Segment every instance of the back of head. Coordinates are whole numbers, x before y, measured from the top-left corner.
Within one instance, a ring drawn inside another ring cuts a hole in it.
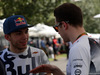
[[[54,10],[54,16],[56,17],[56,21],[60,22],[63,21],[69,21],[69,25],[70,24],[76,27],[78,24],[78,26],[82,26],[83,22],[82,16],[82,12],[80,8],[77,6],[71,3],[65,3],[61,5]]]

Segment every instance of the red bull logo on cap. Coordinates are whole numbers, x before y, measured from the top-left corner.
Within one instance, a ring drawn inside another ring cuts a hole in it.
[[[18,17],[15,21],[14,19],[16,26],[22,25],[27,23],[25,21],[24,18]]]

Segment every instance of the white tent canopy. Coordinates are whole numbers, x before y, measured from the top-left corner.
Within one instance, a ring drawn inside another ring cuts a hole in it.
[[[44,36],[47,37],[55,36],[60,37],[60,35],[56,32],[52,26],[48,26],[44,24],[39,24],[41,23],[38,24],[33,27],[29,28],[29,32],[30,36],[34,36],[32,37],[38,36],[42,36],[40,37]],[[33,31],[33,35],[32,33]],[[35,35],[35,33],[36,33],[36,34]]]
[[[30,29],[29,27],[29,36],[39,37],[38,36],[38,32],[36,28],[35,27],[31,27]]]
[[[5,20],[6,19],[2,19],[1,21],[0,19],[0,36],[3,36],[4,35],[3,30],[3,24]]]
[[[4,35],[3,30],[2,26],[1,28],[0,26],[0,36],[3,36]]]
[[[3,27],[3,24],[5,20],[6,19],[2,19],[1,21],[0,19],[0,27],[4,28]]]
[[[100,18],[100,14],[98,14],[93,17],[95,18]]]
[[[54,27],[50,27],[45,29],[41,31],[40,30],[38,34],[41,36],[47,36],[45,37],[54,36],[58,33],[52,28]]]
[[[88,35],[90,38],[99,39],[100,38],[100,34],[88,33]]]

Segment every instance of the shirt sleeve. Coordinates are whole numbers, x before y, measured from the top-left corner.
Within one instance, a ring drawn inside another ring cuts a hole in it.
[[[71,74],[72,75],[88,75],[89,74],[89,70],[90,64],[89,66],[90,62],[89,54],[86,48],[82,48],[81,46],[77,48],[74,48],[73,53],[71,50],[70,55],[71,55],[70,58],[70,66],[71,64],[70,68],[71,72],[70,70]]]
[[[41,58],[41,63],[44,64],[50,64],[50,63],[47,56],[43,50],[42,49],[40,54]]]

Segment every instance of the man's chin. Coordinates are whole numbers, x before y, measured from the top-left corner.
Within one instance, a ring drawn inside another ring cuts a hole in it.
[[[28,48],[26,47],[28,46],[24,46],[19,48],[22,50]]]

